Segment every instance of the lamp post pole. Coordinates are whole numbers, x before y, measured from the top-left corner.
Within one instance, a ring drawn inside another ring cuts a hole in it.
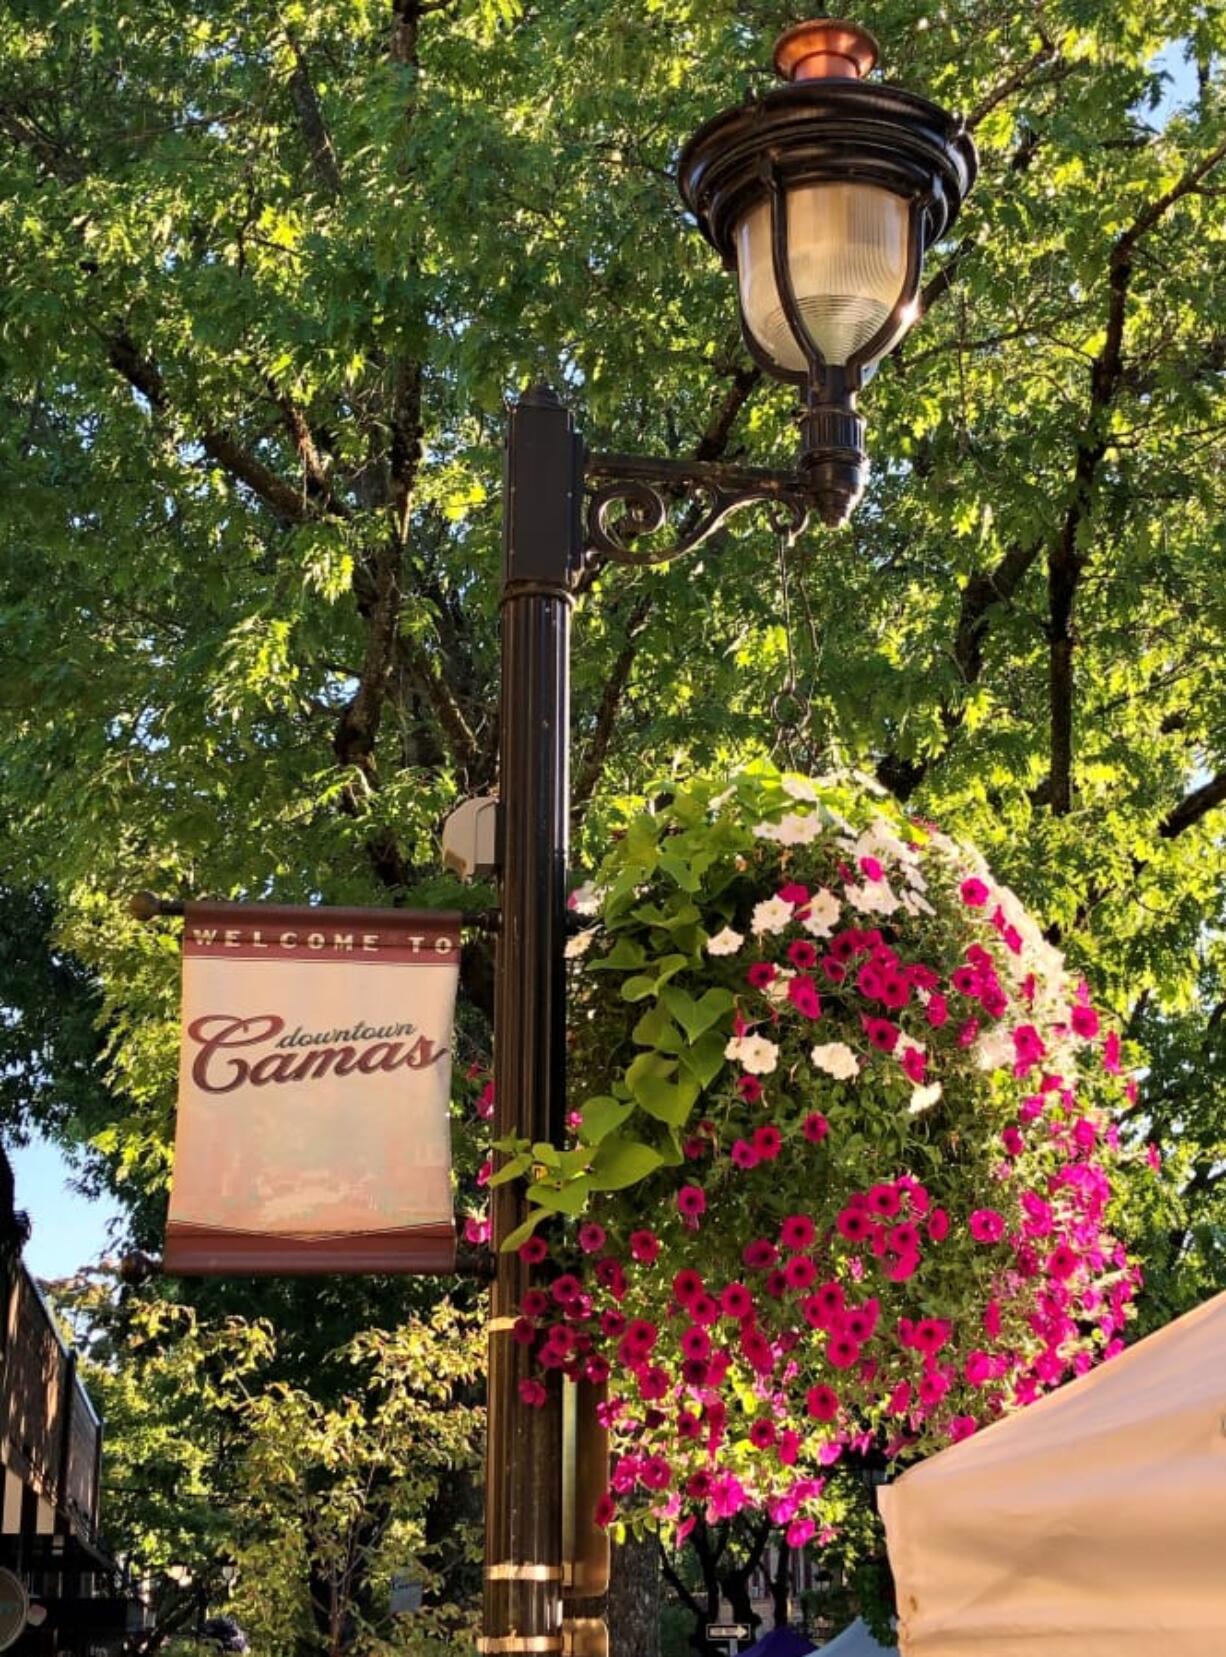
[[[587,456],[568,409],[545,387],[530,391],[511,408],[504,480],[500,798],[501,923],[495,998],[495,1138],[559,1145],[565,1122],[565,942],[569,791],[569,631],[573,584],[585,558],[644,567],[683,556],[708,541],[735,510],[757,505],[777,532],[797,535],[813,514],[832,526],[846,520],[864,485],[866,460],[856,398],[877,364],[916,318],[923,252],[948,229],[975,177],[975,149],[962,124],[928,101],[885,83],[863,84],[876,59],[876,44],[863,30],[838,19],[817,19],[788,30],[776,45],[776,66],[787,84],[705,123],[678,160],[680,193],[705,236],[739,275],[745,344],[763,369],[802,391],[801,452],[792,471],[612,454]],[[524,1408],[520,1383],[540,1386],[529,1347],[511,1338],[530,1268],[502,1245],[530,1212],[524,1185],[512,1179],[493,1189],[492,1240],[496,1261],[490,1324],[484,1628],[480,1649],[488,1653],[562,1653],[565,1641],[576,1657],[601,1657],[604,1630],[590,1603],[603,1591],[604,1566],[583,1570],[575,1542],[567,1633],[564,1628],[562,1377],[551,1369],[543,1408]],[[585,1441],[594,1456],[601,1442],[589,1429]]]
[[[570,413],[549,390],[538,387],[511,408],[505,461],[500,720],[501,915],[495,1001],[495,1134],[559,1144],[564,1124],[565,1036],[564,949],[569,802],[569,654],[571,590],[581,551],[582,446]],[[530,1351],[511,1338],[517,1307],[528,1286],[529,1269],[515,1252],[501,1252],[500,1244],[525,1217],[527,1206],[520,1183],[512,1180],[492,1192],[492,1234],[496,1265],[489,1330],[488,1433],[483,1652],[546,1653],[562,1651],[562,1409],[560,1375],[552,1373],[544,1407],[524,1408],[518,1386],[532,1375]]]

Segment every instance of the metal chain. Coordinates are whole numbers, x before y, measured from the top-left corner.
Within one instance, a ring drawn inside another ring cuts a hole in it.
[[[772,754],[782,751],[789,766],[795,768],[797,764],[797,748],[808,729],[812,716],[812,704],[798,684],[794,644],[787,558],[790,537],[781,530],[776,536],[781,602],[787,657],[787,671],[784,683],[770,703],[770,713],[775,729]]]

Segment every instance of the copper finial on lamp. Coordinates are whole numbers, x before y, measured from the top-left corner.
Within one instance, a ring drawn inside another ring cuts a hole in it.
[[[840,19],[827,18],[807,21],[792,26],[779,36],[774,49],[774,66],[782,79],[793,83],[821,79],[863,79],[878,62],[879,50],[875,38],[859,25]]]

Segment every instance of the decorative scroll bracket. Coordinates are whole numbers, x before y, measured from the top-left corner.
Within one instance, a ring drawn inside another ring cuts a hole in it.
[[[625,564],[643,566],[661,564],[692,552],[710,538],[738,508],[755,505],[765,506],[772,531],[794,539],[803,530],[816,503],[795,473],[709,462],[674,461],[619,454],[589,454],[586,460],[587,499],[585,505],[584,536],[586,554]],[[640,546],[636,543],[667,528],[672,513],[677,518],[674,536],[663,547]]]

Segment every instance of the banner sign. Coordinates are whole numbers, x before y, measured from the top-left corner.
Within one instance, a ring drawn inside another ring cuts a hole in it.
[[[175,1163],[164,1259],[165,1271],[189,1274],[446,1273],[455,1266],[449,1119],[452,1035],[460,956],[459,915],[386,909],[330,909],[217,902],[186,905],[183,938],[183,1005]]]

